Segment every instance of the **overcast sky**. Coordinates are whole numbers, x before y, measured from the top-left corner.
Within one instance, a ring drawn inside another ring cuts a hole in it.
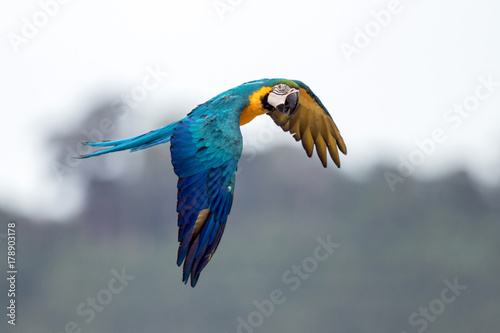
[[[0,107],[1,113],[0,138],[3,143],[0,179],[0,205],[28,213],[39,212],[48,216],[68,213],[77,203],[77,198],[66,203],[67,211],[55,213],[63,200],[69,182],[55,182],[52,167],[54,150],[47,146],[52,135],[70,130],[81,132],[77,125],[96,100],[108,95],[129,92],[135,93],[134,116],[120,122],[128,137],[156,127],[160,120],[180,118],[197,105],[223,91],[250,80],[268,77],[280,77],[302,80],[312,88],[329,110],[345,138],[349,153],[342,161],[342,172],[354,176],[378,163],[397,164],[403,159],[414,166],[411,176],[430,176],[467,167],[481,182],[499,182],[500,154],[500,19],[500,2],[488,0],[428,1],[421,0],[381,1],[265,1],[261,0],[135,1],[102,0],[96,1],[31,0],[3,3],[0,12]],[[244,126],[244,137],[258,139],[265,134],[261,129],[269,127],[269,118]],[[275,143],[299,146],[288,135],[276,133],[268,146]]]

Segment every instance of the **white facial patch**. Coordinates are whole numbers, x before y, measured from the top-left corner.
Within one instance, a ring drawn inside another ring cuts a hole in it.
[[[275,86],[274,86],[271,92],[268,96],[268,98],[267,102],[274,107],[275,107],[281,104],[284,104],[286,97],[289,93],[291,89],[288,85],[284,84],[279,84]]]
[[[286,95],[290,92],[291,88],[288,85],[284,84],[279,84],[275,86],[274,86],[272,90],[272,92],[278,95]]]

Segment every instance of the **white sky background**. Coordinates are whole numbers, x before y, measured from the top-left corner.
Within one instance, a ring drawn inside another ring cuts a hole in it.
[[[14,34],[21,36],[25,18],[31,22],[42,11],[40,3],[57,3],[53,0],[34,1],[2,2],[0,13],[0,139],[3,143],[0,179],[0,205],[26,213],[62,219],[79,205],[78,193],[67,195],[73,179],[55,183],[51,165],[55,151],[46,145],[52,135],[74,129],[95,100],[108,94],[128,91],[142,82],[147,67],[158,68],[170,74],[137,108],[135,116],[119,124],[127,128],[126,136],[136,135],[153,128],[160,120],[180,118],[194,107],[221,92],[247,81],[267,77],[281,77],[303,80],[319,96],[337,123],[347,143],[349,154],[342,159],[342,172],[354,176],[378,163],[399,164],[399,155],[407,159],[417,148],[414,141],[430,138],[434,129],[441,128],[447,136],[415,171],[414,176],[433,176],[465,167],[481,181],[491,183],[500,181],[500,85],[460,123],[447,121],[443,117],[448,109],[474,95],[480,76],[500,82],[500,2],[491,0],[465,1],[400,0],[399,10],[371,41],[348,61],[340,47],[344,42],[353,45],[357,29],[363,30],[376,22],[370,12],[386,9],[392,1],[297,1],[230,0],[164,1],[72,0],[60,5],[57,11],[37,33],[15,49],[9,39]],[[244,138],[258,137],[260,129],[268,124],[268,119],[261,119],[244,127]],[[301,147],[287,134],[277,133],[273,142]],[[220,16],[213,3],[226,4],[231,8]]]

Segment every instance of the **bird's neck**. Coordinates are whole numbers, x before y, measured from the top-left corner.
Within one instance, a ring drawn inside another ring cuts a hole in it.
[[[247,107],[243,108],[240,118],[240,126],[248,123],[252,120],[259,115],[266,114],[269,110],[264,109],[262,105],[262,97],[269,93],[272,89],[271,87],[262,87],[249,96],[249,100],[250,102]]]

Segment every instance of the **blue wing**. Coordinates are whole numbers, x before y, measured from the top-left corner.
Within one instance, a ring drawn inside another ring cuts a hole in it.
[[[147,133],[127,139],[105,142],[83,143],[87,145],[104,149],[78,158],[86,158],[123,150],[135,151],[171,141],[171,156],[174,170],[178,177],[178,198],[177,207],[179,232],[178,239],[180,243],[177,262],[179,266],[184,262],[183,273],[183,280],[186,284],[191,275],[191,286],[195,286],[201,272],[213,256],[221,239],[232,204],[237,165],[242,151],[242,140],[239,124],[241,112],[249,103],[246,92],[239,87],[217,96],[196,108],[184,119]]]
[[[171,138],[171,155],[175,173],[178,175],[178,198],[177,207],[179,232],[178,236],[179,246],[177,263],[179,267],[184,261],[183,272],[183,282],[187,283],[191,275],[191,286],[195,286],[201,272],[213,256],[221,239],[232,204],[237,164],[241,155],[242,141],[239,122],[240,111],[249,101],[237,96],[227,96],[205,103],[194,110],[176,126]]]

